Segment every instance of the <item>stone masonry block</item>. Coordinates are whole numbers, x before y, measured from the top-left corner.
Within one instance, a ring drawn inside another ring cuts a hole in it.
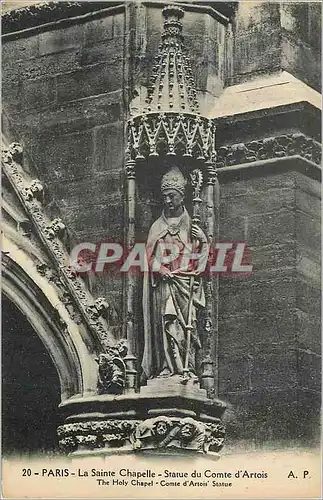
[[[120,13],[114,14],[113,19],[113,37],[117,38],[123,36],[124,36],[125,28],[125,16],[124,11]]]
[[[103,40],[111,40],[113,37],[113,16],[109,16],[111,15],[98,19],[94,19],[84,24],[83,28],[84,30],[84,41],[85,45],[92,45],[102,41]]]
[[[299,374],[299,383],[302,388],[308,389],[320,393],[321,389],[321,378],[319,375],[321,372],[321,356],[318,354],[303,350],[297,350],[299,366],[298,368]]]
[[[39,35],[34,35],[26,38],[20,38],[2,43],[2,62],[3,66],[9,65],[11,66],[15,62],[22,60],[31,59],[35,58],[39,56]]]
[[[115,63],[122,60],[123,56],[123,38],[119,37],[112,40],[107,40],[98,42],[93,45],[82,47],[81,64],[82,66],[86,66],[104,62],[108,61],[111,64]]]
[[[312,250],[316,250],[320,251],[321,245],[321,224],[320,220],[317,216],[309,215],[297,209],[295,218],[296,220],[296,233],[298,242],[305,246],[309,246]]]
[[[299,190],[303,191],[308,194],[312,195],[315,198],[321,198],[321,187],[320,183],[316,180],[309,177],[299,172],[295,172],[295,176],[297,192]]]
[[[248,228],[248,221],[247,217],[237,216],[233,218],[225,218],[220,215],[220,241],[225,242],[230,242],[234,241],[239,242],[245,242]]]
[[[237,392],[248,391],[249,387],[249,375],[248,358],[233,354],[225,356],[219,358],[219,370],[220,392],[222,394],[233,392]]]
[[[273,269],[280,269],[288,267],[292,268],[296,268],[296,263],[295,242],[292,241],[287,243],[277,243],[270,245],[250,248],[251,262],[253,269],[253,273],[257,273],[265,271],[270,271]]]
[[[262,353],[258,353],[257,356],[253,356],[251,372],[251,384],[253,389],[275,389],[288,387],[291,388],[295,388],[298,384],[297,374],[298,374],[297,358],[295,350],[286,348],[282,350],[279,346],[277,349],[263,349]]]
[[[310,47],[305,44],[301,44],[296,41],[289,40],[288,37],[284,37],[282,43],[282,51],[281,64],[282,70],[289,72],[312,87],[319,92],[321,91],[321,60],[320,53],[315,51]]]
[[[95,162],[95,167],[97,172],[105,172],[113,169],[118,170],[123,168],[124,156],[124,126],[122,122],[118,122],[112,125],[107,125],[95,128],[95,149],[96,153]]]
[[[63,51],[81,46],[84,42],[84,26],[81,24],[75,24],[72,26],[51,31],[45,31],[39,35],[39,53],[42,57],[42,55],[54,53]]]
[[[37,142],[34,146],[32,152],[32,159],[34,163],[38,168],[42,177],[51,179],[57,182],[62,182],[73,181],[87,177],[90,178],[93,174],[92,165],[93,145],[92,130],[85,131],[72,134],[61,135],[61,136],[46,134],[38,138]],[[40,171],[46,167],[46,173]]]
[[[95,171],[90,183],[88,178],[81,179],[74,181],[72,186],[68,183],[58,183],[52,184],[52,187],[55,191],[56,195],[60,201],[60,205],[72,208],[73,206],[78,207],[83,204],[86,196],[90,200],[97,200],[108,205],[111,202],[121,202],[124,194],[123,183],[123,172],[113,171],[115,172],[105,172],[101,175]]]
[[[88,98],[80,101],[74,101],[52,106],[44,111],[36,109],[36,111],[29,109],[27,114],[11,114],[11,119],[16,129],[24,129],[28,121],[28,129],[35,138],[39,135],[39,131],[55,135],[62,135],[85,130],[103,124],[112,124],[122,119],[122,111],[121,92],[114,92],[112,93]]]
[[[246,243],[250,246],[256,245],[257,246],[278,243],[285,243],[294,240],[296,236],[296,223],[294,211],[285,208],[279,211],[262,215],[250,216],[248,218],[248,226],[246,234]]]
[[[297,270],[300,275],[305,277],[310,282],[319,287],[321,278],[321,254],[319,249],[313,249],[308,246],[298,243],[297,246]]]
[[[321,293],[319,284],[313,282],[302,277],[298,277],[298,278],[295,284],[296,300],[296,304],[299,309],[312,315],[316,318],[321,318]]]
[[[229,202],[223,201],[221,208],[221,214],[224,218],[229,217],[254,215],[259,214],[263,214],[271,212],[275,212],[285,208],[290,209],[295,207],[295,197],[294,188],[280,188],[268,190],[265,197],[263,191],[251,192],[247,194],[234,197]]]
[[[299,347],[306,350],[307,349],[317,354],[321,353],[321,320],[319,316],[315,316],[310,313],[297,308],[296,311],[296,326],[297,342]]]
[[[57,78],[57,87],[58,101],[62,102],[80,99],[87,97],[111,92],[117,90],[122,87],[123,83],[122,79],[123,72],[122,61],[111,65],[107,63],[98,64],[81,69],[73,72],[60,75]]]
[[[251,298],[251,292],[250,285],[247,279],[243,283],[239,282],[233,278],[231,282],[232,287],[227,287],[223,286],[223,281],[220,282],[219,299],[219,309],[221,317],[236,315],[250,310]]]
[[[245,353],[252,348],[256,351],[260,352],[265,348],[279,346],[296,346],[295,339],[295,331],[297,322],[296,309],[290,310],[288,314],[284,311],[275,311],[269,310],[264,313],[263,311],[256,311],[241,313],[238,321],[235,315],[227,317],[220,317],[219,322],[219,354],[229,354],[234,349],[235,353]]]
[[[108,207],[106,203],[93,203],[93,200],[88,200],[87,203],[81,203],[77,211],[75,206],[65,209],[65,214],[71,222],[73,228],[76,233],[90,227],[93,233],[94,228],[98,231],[103,231],[102,235],[104,240],[104,238],[110,238],[110,226],[120,223],[120,214],[123,210],[123,205],[120,203],[114,205],[110,204]]]
[[[38,78],[33,80],[27,80],[22,83],[21,100],[21,106],[23,110],[47,108],[55,104],[56,100],[56,78]]]
[[[266,315],[266,311],[270,310],[276,312],[276,314],[285,312],[287,316],[291,309],[296,306],[296,287],[295,278],[291,277],[283,279],[276,278],[271,281],[267,279],[255,281],[252,287],[250,308],[252,312],[257,311],[263,311]]]
[[[321,199],[317,197],[312,194],[298,188],[296,188],[296,206],[300,211],[315,217],[320,217],[321,209]]]
[[[221,183],[221,201],[230,198],[242,195],[256,195],[257,193],[261,193],[263,197],[271,197],[271,190],[284,189],[293,189],[295,185],[295,172],[290,172],[289,172],[267,176],[261,176],[249,178],[246,178],[242,175],[240,179],[236,181]]]
[[[80,58],[81,50],[79,47],[78,49],[57,53],[48,54],[34,59],[26,59],[17,61],[17,63],[11,66],[3,66],[4,82],[5,84],[18,81],[23,81],[43,77],[49,77],[75,70],[80,68]]]

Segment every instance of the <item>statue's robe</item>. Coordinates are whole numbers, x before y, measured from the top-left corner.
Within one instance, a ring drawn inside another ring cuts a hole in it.
[[[188,364],[189,373],[196,374],[196,351],[200,346],[196,325],[196,319],[197,309],[205,307],[205,298],[202,280],[196,269],[197,262],[190,265],[183,259],[183,255],[191,254],[192,250],[191,229],[191,219],[185,208],[183,214],[177,219],[167,219],[164,214],[151,226],[147,241],[147,254],[149,273],[145,273],[143,291],[144,341],[144,350],[142,364],[144,378],[155,378],[162,373],[168,375],[183,374],[187,347],[187,329],[189,302],[190,295],[192,295],[191,320],[192,327]],[[159,242],[171,243],[179,246],[181,254],[179,258],[168,264],[162,264],[172,272],[172,277],[166,280],[152,271],[156,256],[156,250]],[[207,258],[207,249],[202,245],[196,250],[205,253]],[[193,275],[193,285],[191,293],[192,279]]]

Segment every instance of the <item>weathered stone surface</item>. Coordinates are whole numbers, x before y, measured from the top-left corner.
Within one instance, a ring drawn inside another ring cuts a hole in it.
[[[264,246],[255,246],[250,249],[253,268],[253,273],[259,273],[263,271],[268,271],[276,269],[295,268],[296,261],[295,248],[295,243],[294,240],[286,243],[275,243]]]
[[[248,217],[248,226],[246,240],[250,246],[259,245],[272,244],[278,242],[287,242],[293,240],[295,237],[295,215],[293,211],[284,208],[283,210],[269,214],[252,216]]]
[[[221,200],[230,197],[230,198],[243,195],[247,196],[259,193],[263,198],[266,204],[265,198],[270,201],[270,195],[271,189],[292,189],[294,185],[294,173],[289,171],[290,172],[267,176],[254,176],[251,178],[245,178],[242,173],[240,181],[233,181],[221,184]]]
[[[240,2],[235,16],[234,31],[235,43],[233,73],[229,78],[230,83],[236,83],[251,79],[253,75],[261,73],[270,73],[279,69],[285,69],[319,91],[320,87],[320,33],[319,22],[321,6],[314,3],[297,3],[267,4],[255,1],[253,5]]]
[[[299,42],[289,40],[288,37],[284,37],[282,43],[282,60],[281,65],[282,69],[288,71],[305,82],[316,90],[320,92],[321,84],[321,70],[320,66],[321,58],[319,52],[314,51],[313,48],[309,47],[304,43],[300,44]]]
[[[83,47],[81,57],[81,65],[86,66],[95,64],[107,61],[111,64],[115,62],[121,61],[123,56],[123,37],[119,37],[112,40],[107,40],[98,42],[94,45],[88,46]]]
[[[321,207],[321,202],[320,198],[302,189],[296,188],[296,206],[300,211],[316,218],[319,216]]]
[[[85,45],[93,45],[103,40],[109,40],[113,38],[113,16],[108,16],[100,19],[93,19],[91,23],[87,23],[83,26],[84,40]]]
[[[321,85],[320,66],[321,30],[319,27],[321,15],[321,5],[315,2],[307,3],[285,3],[280,5],[283,41],[282,48],[282,66],[319,91]]]
[[[321,255],[318,249],[313,251],[310,247],[307,247],[302,244],[298,243],[297,246],[297,269],[300,274],[304,276],[309,280],[318,287],[320,287],[321,271]]]
[[[26,81],[22,83],[21,90],[21,108],[23,111],[47,108],[52,105],[56,102],[56,78],[46,78],[39,78]]]
[[[39,34],[38,38],[39,42],[39,55],[43,56],[44,55],[58,52],[62,52],[67,50],[76,48],[82,46],[84,42],[84,30],[82,25],[76,25]]]
[[[3,44],[2,47],[2,64],[5,65],[10,64],[14,61],[16,62],[22,60],[35,58],[39,56],[39,36],[32,36],[25,38],[19,38]]]
[[[230,355],[233,344],[235,348],[235,352],[241,354],[253,351],[260,353],[264,349],[271,347],[278,346],[283,349],[290,345],[294,345],[296,323],[297,319],[296,314],[296,308],[291,308],[287,315],[285,310],[280,312],[270,310],[266,312],[262,310],[254,311],[250,312],[246,311],[239,315],[239,321],[234,314],[230,316],[220,318],[219,335],[219,351],[220,355]]]
[[[298,172],[297,172],[295,177],[296,181],[296,186],[297,190],[296,195],[298,195],[298,190],[304,191],[306,193],[313,195],[314,199],[311,203],[314,203],[317,208],[317,202],[316,198],[321,198],[321,191],[319,183],[316,180],[309,177]],[[301,206],[300,207],[302,210]]]
[[[18,61],[7,70],[4,67],[4,82],[17,81],[23,81],[34,78],[55,76],[58,74],[63,74],[80,68],[80,49],[73,50],[69,50],[64,52],[54,53],[31,59],[22,59]],[[10,52],[10,46],[8,50]]]
[[[235,33],[235,45],[233,71],[234,76],[232,78],[235,82],[244,80],[242,75],[255,74],[261,72],[270,72],[279,67],[280,61],[279,10],[279,6],[275,4],[266,4],[256,2],[251,9],[249,4],[239,4],[239,8],[236,14]]]
[[[304,277],[299,277],[296,283],[296,303],[298,308],[313,315],[314,317],[318,318],[320,313],[321,307],[321,295],[319,286],[311,280],[304,279]]]
[[[92,174],[93,140],[92,130],[86,130],[86,131],[63,135],[55,135],[47,134],[38,139],[37,143],[33,149],[32,157],[35,163],[38,167],[40,172],[46,163],[46,174],[50,179],[63,181],[64,180],[75,180],[87,177],[89,178]]]
[[[285,349],[279,346],[275,349],[271,348],[267,349],[263,348],[262,352],[253,357],[252,361],[251,376],[251,388],[258,390],[283,389],[287,387],[290,388],[294,388],[298,385],[297,381],[298,373],[297,355],[294,349],[285,346]]]
[[[107,204],[111,201],[112,202],[123,201],[123,191],[122,193],[123,177],[122,172],[118,171],[111,172],[109,171],[102,174],[96,173],[91,184],[90,185],[87,178],[74,181],[72,190],[68,183],[56,183],[51,186],[54,190],[57,196],[61,201],[61,206],[80,207],[84,202],[85,195],[91,200],[96,199],[103,203]]]
[[[124,160],[124,136],[123,138],[124,130],[123,122],[116,122],[115,124],[102,126],[94,128],[94,145],[96,154],[94,167],[97,172],[105,172],[109,170],[119,171],[119,172],[123,170]],[[123,187],[120,184],[120,189]]]
[[[314,250],[319,250],[321,243],[321,224],[319,218],[315,216],[309,215],[297,209],[296,214],[297,228],[297,240],[301,243],[307,245]]]
[[[236,444],[240,443],[241,431],[247,440],[241,443],[243,448],[251,448],[251,442],[255,447],[263,446],[263,443],[275,442],[280,447],[295,446],[295,441],[301,445],[308,446],[309,443],[316,446],[319,441],[319,410],[320,404],[316,395],[308,391],[300,392],[286,387],[286,390],[278,391],[265,391],[261,394],[257,392],[249,395],[231,394],[231,400],[235,410],[229,421],[226,422],[227,431],[233,438]],[[239,422],[235,421],[235,415],[239,415]],[[276,405],[278,396],[280,404]]]
[[[19,104],[17,101],[13,101],[13,113],[10,113],[10,120],[12,124],[19,132],[24,130],[26,121],[28,119],[28,130],[30,137],[27,138],[37,143],[37,138],[46,133],[51,133],[53,136],[82,131],[99,125],[112,124],[121,120],[122,107],[120,91],[118,91],[98,96],[91,96],[80,101],[74,101],[52,106],[48,109],[44,110],[35,110],[30,109],[24,114],[17,113]],[[17,87],[17,94],[21,98],[20,87]],[[13,97],[16,92],[14,87]]]
[[[321,357],[319,354],[309,351],[299,350],[298,353],[299,367],[298,365],[299,373],[299,383],[302,388],[312,390],[320,394],[321,388],[321,379],[316,375],[320,372],[321,366]]]
[[[319,316],[315,316],[310,312],[304,311],[300,309],[296,309],[296,323],[297,341],[300,348],[304,349],[308,349],[313,352],[317,354],[321,352],[321,324]]]
[[[234,202],[229,205],[222,204],[221,216],[225,219],[228,217],[234,217],[239,216],[246,217],[252,213],[253,215],[270,213],[280,211],[278,210],[293,208],[295,205],[295,193],[290,187],[282,188],[277,187],[276,189],[266,189],[266,191],[255,191],[251,189],[247,194],[242,194],[234,198]]]
[[[107,63],[102,63],[57,76],[57,98],[59,102],[63,102],[82,98],[114,91],[119,89],[122,84],[122,63],[115,63],[111,65]]]

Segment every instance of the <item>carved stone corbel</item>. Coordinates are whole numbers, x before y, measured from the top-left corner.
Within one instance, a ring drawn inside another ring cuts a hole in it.
[[[57,237],[62,239],[66,232],[66,227],[62,220],[59,218],[55,218],[49,225],[45,227],[45,232],[48,238],[52,240],[53,239]]]
[[[123,394],[126,384],[126,365],[124,359],[128,351],[128,347],[126,342],[123,338],[114,346],[107,346],[104,353],[101,353],[96,360],[99,366],[98,373],[98,394]]]

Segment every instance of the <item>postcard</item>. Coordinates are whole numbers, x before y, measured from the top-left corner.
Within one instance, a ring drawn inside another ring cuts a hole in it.
[[[156,498],[210,499],[321,498],[321,229],[320,225],[321,105],[321,2],[277,1],[103,1],[2,1],[2,17],[2,492],[3,498]]]

